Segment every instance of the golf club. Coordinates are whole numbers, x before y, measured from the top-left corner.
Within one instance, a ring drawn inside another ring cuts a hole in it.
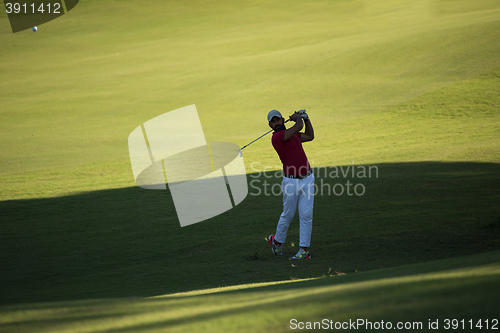
[[[260,139],[268,134],[274,130],[272,128],[271,130],[267,132],[251,142],[239,149],[239,156],[242,157],[242,149],[243,149],[251,144],[256,141]],[[289,121],[291,119],[289,119],[285,121],[285,123]]]
[[[254,142],[260,139],[268,134],[274,130],[272,129],[270,130],[256,139],[252,141],[246,145],[239,149],[239,154],[238,152],[239,157],[242,157],[242,149],[246,148],[248,146]],[[304,113],[307,111],[304,109],[302,109],[298,111],[295,111],[299,113],[300,114]],[[289,119],[284,122],[285,123],[286,123],[291,120]]]

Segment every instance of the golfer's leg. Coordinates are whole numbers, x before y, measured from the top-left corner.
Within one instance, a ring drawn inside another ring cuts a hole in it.
[[[282,182],[283,204],[283,211],[278,222],[276,231],[275,240],[280,243],[285,243],[288,228],[294,216],[296,210],[298,197],[296,188],[297,180],[284,177]]]
[[[299,247],[310,247],[312,228],[313,213],[314,197],[314,175],[311,174],[310,176],[302,180],[305,183],[303,183],[299,192],[298,204],[300,225],[300,238]]]

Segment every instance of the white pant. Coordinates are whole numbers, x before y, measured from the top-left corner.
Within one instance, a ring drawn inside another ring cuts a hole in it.
[[[300,224],[300,238],[299,247],[309,247],[311,238],[313,213],[314,195],[314,176],[311,172],[309,176],[303,179],[293,179],[284,177],[282,182],[283,202],[283,211],[278,222],[275,238],[278,243],[285,243],[288,228],[295,214],[296,209],[298,205]]]

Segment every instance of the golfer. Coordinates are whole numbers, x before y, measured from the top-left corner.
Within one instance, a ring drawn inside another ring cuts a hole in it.
[[[275,235],[271,234],[267,239],[271,245],[272,251],[275,255],[283,255],[282,246],[286,239],[287,231],[298,206],[300,222],[300,240],[299,244],[300,248],[296,255],[290,258],[290,260],[302,259],[310,259],[311,257],[308,250],[311,238],[313,214],[314,194],[314,176],[310,169],[310,165],[302,146],[303,142],[314,140],[314,131],[308,116],[303,109],[294,113],[289,119],[295,123],[291,128],[287,129],[284,124],[285,120],[279,111],[273,110],[268,113],[268,121],[269,125],[274,131],[272,138],[272,144],[277,153],[283,165],[284,176],[282,182],[283,204],[283,211],[278,222]],[[305,133],[300,132],[305,125]]]

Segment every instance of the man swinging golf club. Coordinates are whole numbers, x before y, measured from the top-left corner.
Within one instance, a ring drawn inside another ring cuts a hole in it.
[[[303,142],[314,140],[314,130],[307,114],[302,110],[295,112],[289,119],[295,123],[291,128],[287,129],[284,124],[285,120],[278,110],[273,110],[268,113],[268,121],[269,125],[274,131],[272,138],[272,145],[278,154],[283,166],[284,177],[282,181],[283,205],[283,211],[278,222],[275,235],[271,234],[267,239],[271,245],[272,251],[275,255],[283,255],[282,245],[285,241],[288,229],[298,206],[300,222],[300,240],[299,244],[300,248],[296,255],[290,258],[290,260],[304,259],[311,259],[308,249],[310,245],[312,227],[314,196],[314,176],[310,169],[310,165],[302,146]],[[305,125],[305,132],[300,132]]]

